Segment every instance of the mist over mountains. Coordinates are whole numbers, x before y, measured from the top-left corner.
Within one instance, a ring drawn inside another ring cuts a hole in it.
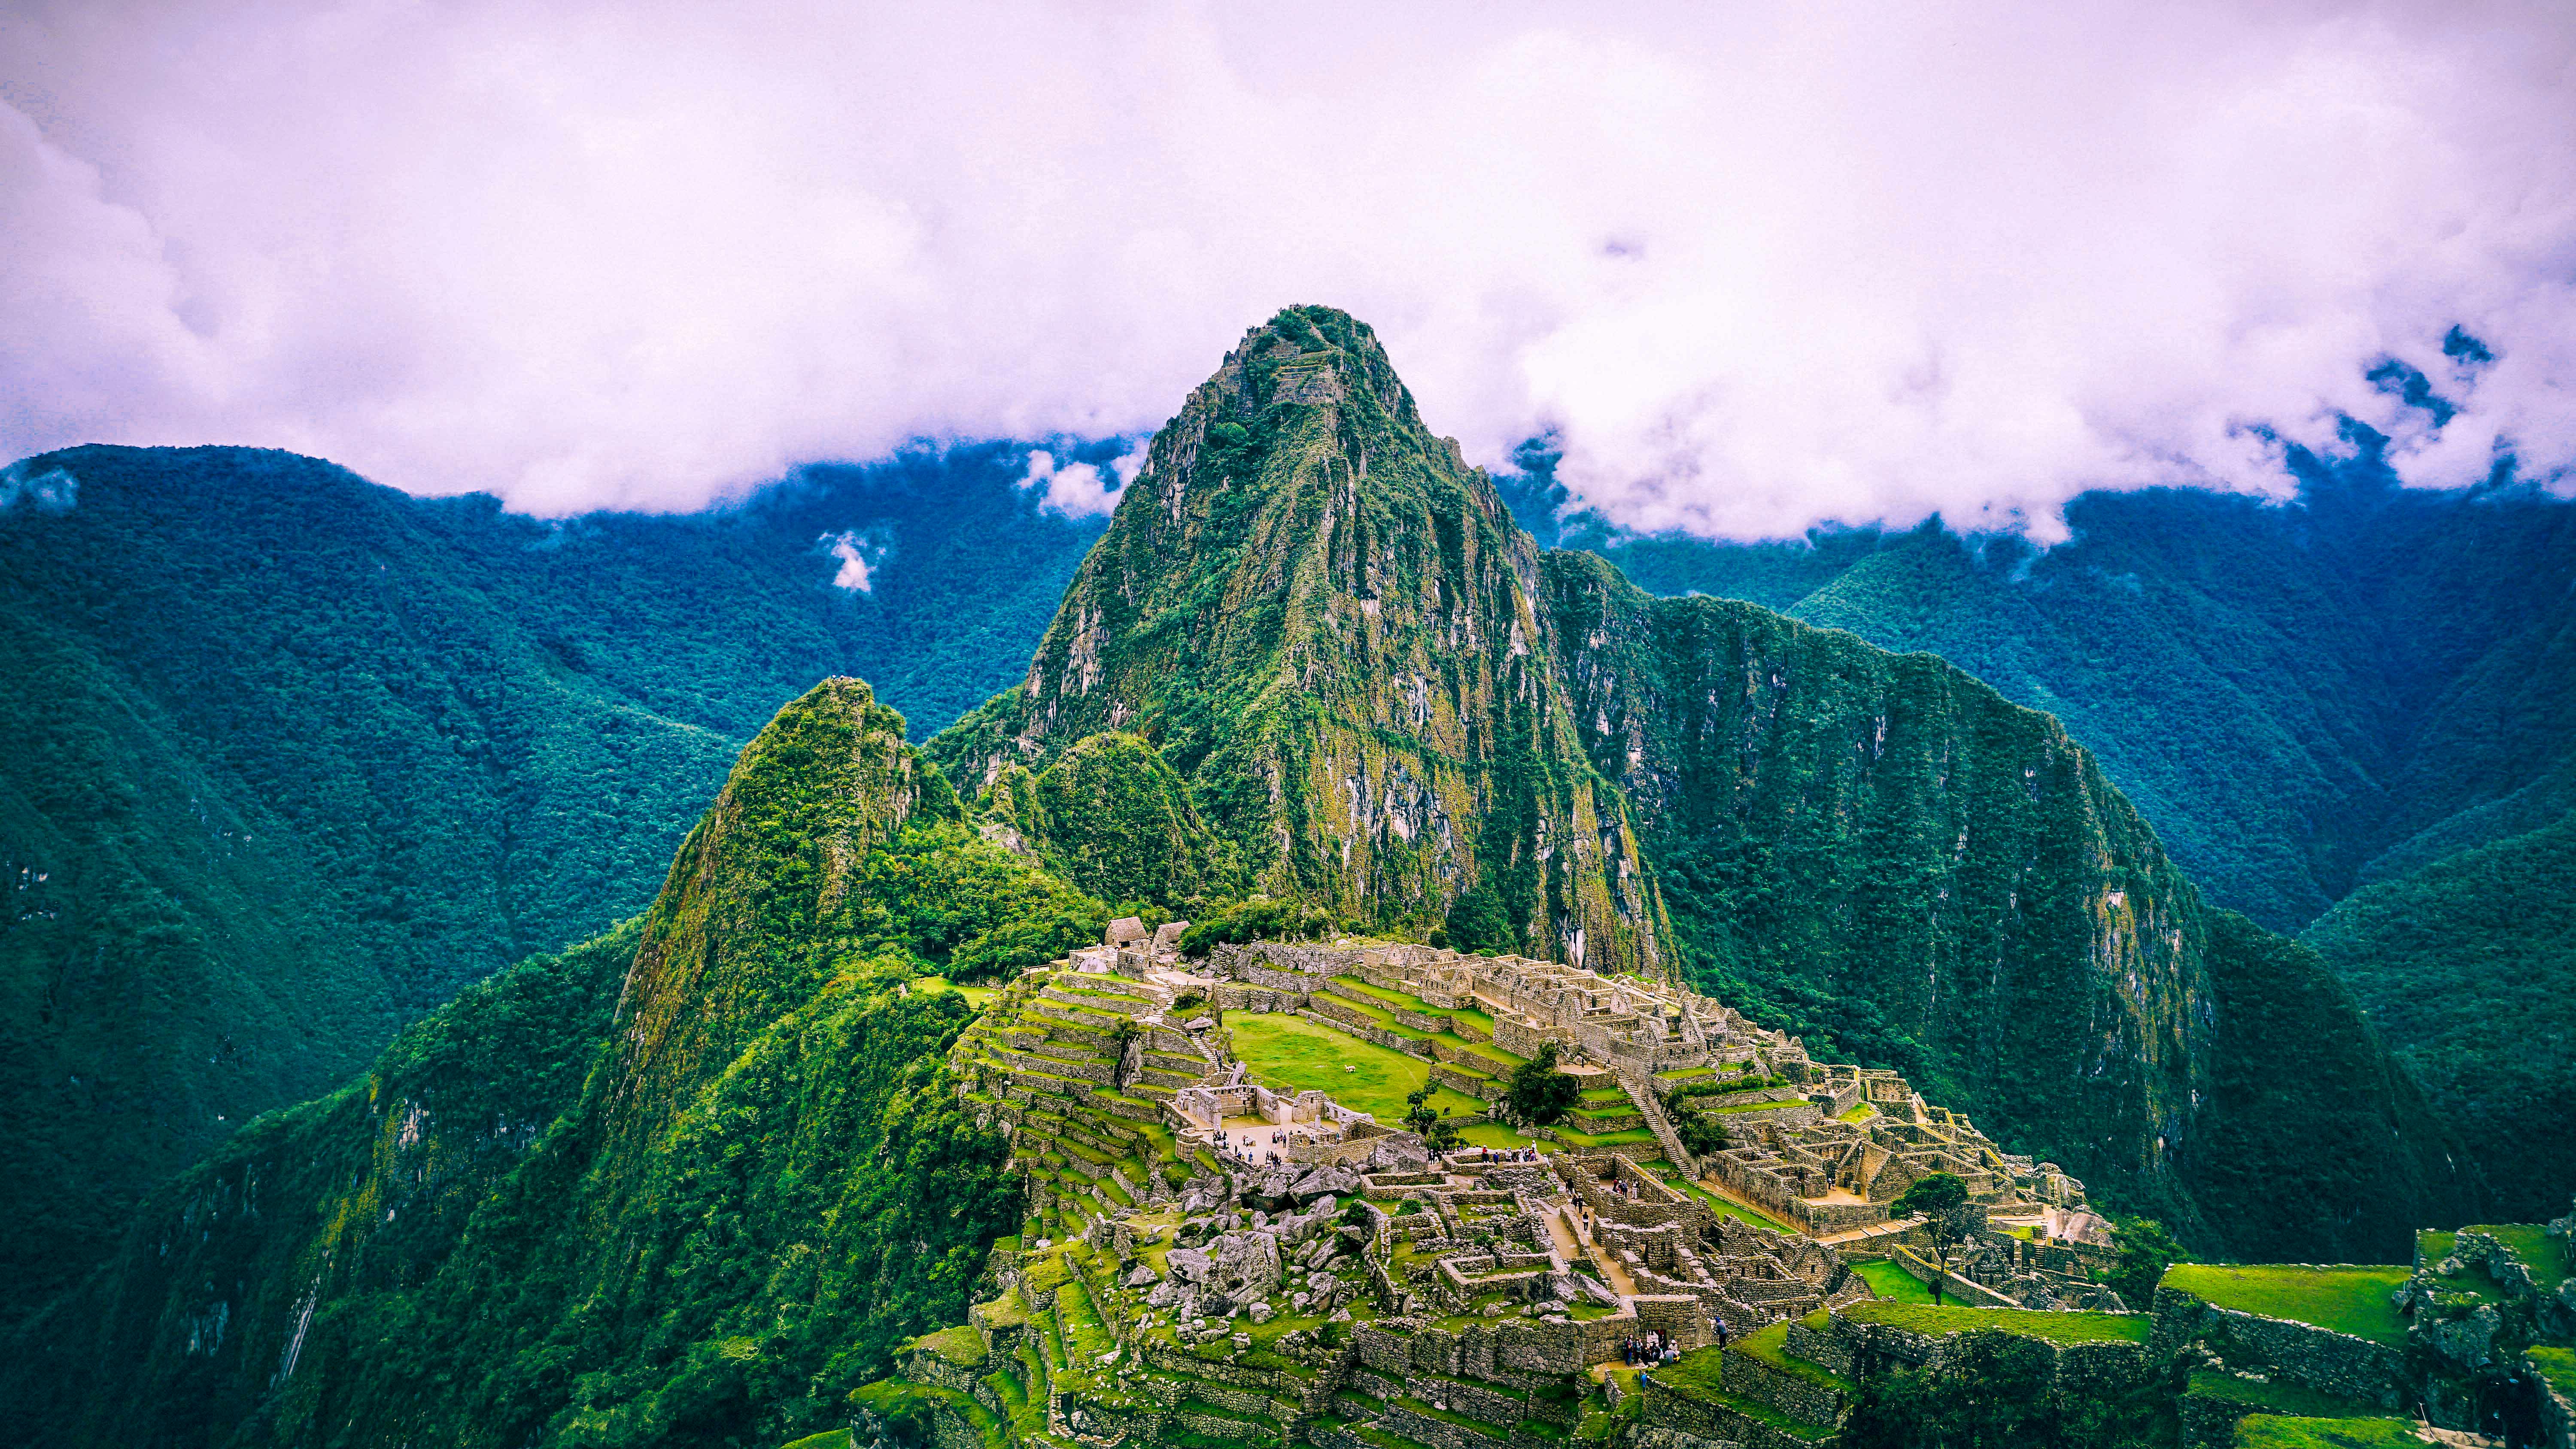
[[[410,1019],[512,959],[579,939],[639,910],[692,815],[775,703],[827,673],[867,676],[923,739],[1022,673],[1061,591],[1101,526],[1039,507],[1024,447],[991,445],[862,468],[815,468],[724,513],[529,521],[480,499],[412,500],[310,459],[244,450],[76,450],[31,461],[0,529],[12,679],[5,842],[16,904],[6,934],[7,1123],[44,1169],[13,1177],[12,1277],[41,1293],[94,1259],[138,1194],[254,1115],[338,1081]],[[2348,460],[2300,456],[2301,497],[2283,506],[2184,490],[2087,496],[2068,512],[2075,538],[2052,549],[1925,529],[1825,532],[1785,546],[1622,535],[1553,512],[1544,462],[1497,485],[1534,532],[1600,552],[1653,592],[1742,598],[1900,650],[1927,649],[2066,723],[2214,901],[2316,943],[2477,1152],[2514,1144],[2534,1166],[2515,1212],[2550,1208],[2576,1169],[2529,1133],[2528,1107],[2576,1079],[2565,934],[2546,927],[2570,799],[2570,506],[2524,487],[2445,493],[2396,488],[2367,437]],[[1884,1023],[1819,1011],[1808,1029],[1866,1044]],[[1056,452],[1106,465],[1112,445]]]

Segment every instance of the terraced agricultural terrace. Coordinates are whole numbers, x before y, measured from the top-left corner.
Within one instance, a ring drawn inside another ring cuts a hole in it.
[[[1665,1449],[1793,1449],[1834,1443],[1875,1373],[1940,1374],[1967,1343],[2018,1341],[2047,1367],[2043,1398],[2069,1415],[2162,1414],[2188,1445],[2369,1442],[2408,1429],[2403,1404],[2461,1424],[2482,1413],[2476,1353],[2566,1342],[2576,1322],[2565,1222],[2423,1234],[2415,1266],[2177,1265],[2144,1313],[2098,1281],[2117,1260],[2078,1183],[2051,1165],[2004,1152],[1961,1115],[1926,1102],[1894,1073],[1810,1061],[1800,1043],[1688,990],[1548,963],[1380,943],[1218,945],[1203,962],[1179,954],[1179,927],[1118,922],[1105,940],[993,994],[953,1057],[966,1102],[1009,1135],[1032,1205],[1021,1235],[997,1248],[973,1323],[923,1338],[903,1352],[903,1378],[868,1390],[870,1413],[931,1415],[949,1445],[1291,1445],[1341,1449],[1521,1449],[1654,1430]],[[1892,1213],[1905,1186],[1934,1171],[1961,1178],[1981,1225],[1938,1266],[1922,1220]],[[1547,1127],[1500,1120],[1510,1075],[1549,1044],[1577,1083],[1573,1109]],[[1400,1124],[1415,1091],[1464,1132],[1445,1153]],[[1633,1362],[1650,1339],[1669,1362]]]
[[[904,1382],[875,1390],[886,1413],[944,1408],[949,1425],[996,1441],[1315,1444],[1338,1449],[1520,1449],[1600,1430],[1615,1401],[1633,1418],[1657,1399],[1627,1363],[1649,1339],[1679,1355],[1677,1384],[1714,1361],[1728,1413],[1828,1436],[1844,1399],[1815,1399],[1835,1371],[1796,1353],[1822,1334],[1895,1331],[1808,1327],[1880,1298],[1891,1273],[1926,1298],[1920,1220],[1892,1217],[1888,1204],[1926,1172],[1959,1174],[1996,1227],[1950,1290],[2046,1312],[2076,1301],[2119,1307],[2086,1271],[2109,1257],[2079,1184],[2050,1165],[2012,1156],[1887,1073],[1811,1062],[1799,1042],[1685,989],[1516,957],[1471,957],[1410,944],[1217,945],[1205,962],[1180,956],[1178,922],[1151,932],[1119,921],[1102,944],[1021,976],[992,996],[952,1057],[965,1101],[1008,1135],[1032,1205],[1022,1233],[993,1254],[994,1299],[904,1352]],[[1512,1073],[1550,1044],[1576,1086],[1573,1108],[1545,1127],[1499,1118]],[[1414,1091],[1462,1132],[1441,1154],[1401,1121]],[[1724,1119],[1722,1152],[1693,1154],[1674,1125],[1680,1116]]]

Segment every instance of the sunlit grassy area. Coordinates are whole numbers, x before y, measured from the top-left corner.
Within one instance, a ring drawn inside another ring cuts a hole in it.
[[[2057,1343],[2102,1342],[2147,1342],[2152,1333],[2154,1319],[2144,1314],[2123,1315],[2084,1311],[2049,1311],[2018,1309],[1987,1309],[1874,1300],[1849,1305],[1840,1312],[1855,1321],[1888,1324],[1935,1337],[1959,1330],[1993,1329]]]
[[[917,993],[926,994],[953,992],[964,997],[969,1005],[979,1012],[996,992],[995,987],[955,984],[942,975],[927,975],[915,978],[909,984],[909,989]]]
[[[2394,1289],[2411,1276],[2410,1268],[2395,1266],[2333,1267],[2183,1264],[2170,1269],[2161,1281],[2219,1307],[2291,1320],[2395,1346],[2405,1344],[2405,1322],[2389,1298]]]
[[[1390,1125],[1400,1123],[1407,1109],[1405,1097],[1428,1082],[1431,1064],[1289,1014],[1229,1013],[1226,1019],[1237,1053],[1259,1079],[1274,1089],[1322,1089],[1343,1105],[1365,1112]],[[1438,1087],[1429,1103],[1457,1118],[1481,1114],[1485,1104],[1446,1087]]]
[[[2532,1272],[2535,1282],[2543,1293],[2555,1292],[2558,1284],[2569,1276],[2569,1245],[2566,1239],[2550,1237],[2543,1226],[2534,1224],[2480,1226],[2473,1229],[2493,1236],[2506,1245]]]
[[[2238,1449],[2421,1449],[2425,1441],[2414,1432],[2411,1421],[2395,1418],[2313,1418],[2255,1415],[2239,1421],[2234,1442]]]
[[[1929,1287],[1894,1262],[1882,1260],[1858,1263],[1853,1268],[1878,1298],[1903,1303],[1929,1304],[1934,1301]]]

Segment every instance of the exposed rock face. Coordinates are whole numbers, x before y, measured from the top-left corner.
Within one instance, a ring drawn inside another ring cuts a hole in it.
[[[1557,552],[1544,559],[1551,622],[1590,759],[1619,786],[1673,896],[1676,919],[1722,977],[1816,989],[1870,1007],[1928,1053],[1920,1084],[2007,1141],[2067,1154],[2087,1178],[2115,1181],[2128,1200],[2249,1253],[2324,1250],[2358,1260],[2400,1252],[2411,1223],[2439,1215],[2458,1192],[2442,1130],[2314,956],[2205,905],[2138,814],[2052,716],[2014,706],[1986,685],[1929,654],[1896,655],[1736,600],[1649,597],[1595,555]],[[2322,1161],[2354,1154],[2375,1166],[2326,1181],[2280,1170],[2308,1152]],[[2286,992],[2310,1026],[2286,1040],[2274,1015]],[[2350,1140],[2347,1148],[2300,1142],[2322,1132]]]
[[[1042,771],[1102,731],[1140,730],[1189,782],[1197,807],[1255,883],[1385,921],[1439,922],[1458,895],[1489,881],[1531,950],[1604,969],[1662,969],[1661,912],[1623,806],[1584,760],[1537,602],[1538,552],[1481,474],[1427,429],[1370,330],[1330,308],[1291,308],[1250,334],[1156,437],[1107,534],[1086,561],[1021,685],[934,740],[930,752],[979,792],[1017,765]]]

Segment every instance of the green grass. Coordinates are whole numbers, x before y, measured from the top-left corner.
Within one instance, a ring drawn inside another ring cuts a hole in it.
[[[2560,1394],[2576,1399],[2576,1349],[2553,1346],[2536,1346],[2526,1350],[2526,1357],[2535,1371]]]
[[[1855,1264],[1854,1269],[1880,1299],[1904,1303],[1932,1304],[1933,1300],[1929,1287],[1892,1261],[1879,1260]]]
[[[931,995],[954,993],[965,999],[969,1006],[980,1011],[997,992],[997,987],[963,985],[952,982],[944,976],[935,974],[917,977],[909,983],[910,989],[917,994]]]
[[[916,1346],[930,1350],[952,1364],[970,1368],[980,1366],[986,1358],[987,1350],[981,1333],[970,1325],[955,1325],[924,1336],[916,1341]]]
[[[2550,1237],[2542,1226],[2534,1224],[2477,1225],[2474,1230],[2496,1237],[2531,1271],[2537,1285],[2543,1293],[2551,1293],[2569,1275],[2568,1240]]]
[[[2411,1276],[2410,1268],[2395,1266],[2313,1268],[2295,1265],[2221,1265],[2181,1264],[2169,1270],[2161,1281],[2218,1307],[2295,1321],[2397,1347],[2405,1344],[2405,1322],[2391,1302],[2390,1294]]]
[[[1835,1120],[1848,1123],[1859,1123],[1877,1115],[1877,1108],[1866,1102],[1861,1102],[1839,1114]]]
[[[852,1449],[852,1431],[846,1428],[826,1431],[805,1437],[784,1446],[783,1449]]]
[[[1254,1075],[1274,1089],[1322,1089],[1344,1106],[1369,1113],[1385,1125],[1399,1125],[1407,1109],[1405,1096],[1429,1082],[1431,1064],[1292,1015],[1239,1013],[1228,1016],[1236,1054],[1249,1065]],[[1446,1108],[1453,1117],[1483,1113],[1484,1103],[1446,1087],[1436,1087],[1429,1103],[1436,1110]]]
[[[1469,1145],[1500,1149],[1510,1149],[1537,1146],[1543,1153],[1559,1150],[1556,1144],[1544,1141],[1535,1142],[1506,1125],[1489,1121],[1479,1121],[1466,1124],[1461,1128],[1461,1140]]]
[[[2235,1449],[2423,1449],[2424,1441],[2414,1433],[2411,1421],[2397,1418],[2310,1418],[2264,1415],[2252,1415],[2239,1422],[2233,1442]]]
[[[945,1407],[967,1421],[980,1435],[985,1449],[1009,1449],[1008,1435],[997,1416],[967,1395],[937,1386],[882,1380],[852,1391],[848,1399],[890,1418],[903,1419],[935,1407]]]
[[[1685,1355],[1673,1364],[1646,1371],[1653,1381],[1678,1396],[1700,1403],[1724,1407],[1799,1438],[1812,1440],[1826,1437],[1831,1429],[1788,1416],[1770,1405],[1726,1391],[1723,1386],[1722,1352],[1711,1346]]]
[[[1784,1319],[1734,1342],[1733,1351],[1740,1352],[1773,1369],[1824,1387],[1850,1393],[1855,1387],[1850,1381],[1811,1361],[1789,1355],[1784,1344],[1793,1321]]]
[[[2252,1407],[2256,1412],[2306,1418],[2346,1418],[2378,1416],[2384,1412],[2377,1406],[2320,1392],[2302,1385],[2284,1382],[2254,1383],[2223,1372],[2200,1370],[2190,1374],[2186,1393]]]
[[[1735,1102],[1698,1110],[1711,1114],[1731,1114],[1787,1110],[1809,1105],[1802,1098],[1788,1101]]]
[[[1642,1127],[1598,1134],[1585,1133],[1560,1124],[1554,1128],[1560,1140],[1572,1146],[1585,1147],[1610,1146],[1653,1143],[1657,1140],[1651,1130]]]
[[[2146,1343],[2152,1335],[2154,1319],[2144,1314],[2123,1315],[2093,1312],[2060,1312],[2020,1309],[1987,1309],[1878,1301],[1855,1303],[1837,1311],[1856,1322],[1883,1324],[1937,1337],[1955,1331],[1996,1330],[2060,1344],[2096,1342]]]
[[[1332,978],[1335,984],[1355,990],[1387,1006],[1432,1016],[1446,1016],[1451,1013],[1430,1006],[1417,997],[1410,994],[1376,986],[1355,976],[1345,975]]]
[[[1640,1164],[1667,1186],[1683,1193],[1720,1215],[1779,1232],[1793,1231],[1786,1225],[1759,1211],[1724,1198],[1695,1183],[1680,1177],[1678,1171],[1666,1159],[1656,1158]]]

